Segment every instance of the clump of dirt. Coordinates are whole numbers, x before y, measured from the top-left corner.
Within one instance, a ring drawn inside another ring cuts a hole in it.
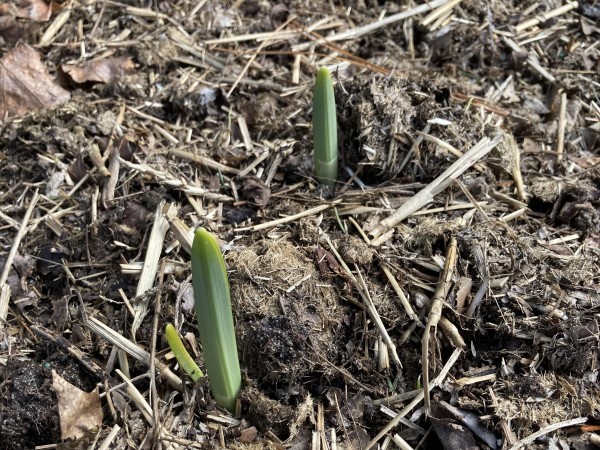
[[[451,233],[455,232],[460,229],[460,223],[457,221],[442,220],[426,217],[413,228],[409,230],[404,234],[405,240],[405,244],[408,249],[420,251],[426,256],[430,256],[434,254],[434,247],[438,247],[438,241],[442,241]]]
[[[533,205],[536,209],[549,214],[550,218],[560,224],[571,224],[586,235],[592,233],[600,227],[600,191],[595,183],[590,180],[554,180],[538,177],[532,179],[531,190],[533,201]]]
[[[333,241],[343,259],[348,264],[357,264],[364,266],[372,262],[376,252],[366,244],[363,240],[351,235],[345,235],[340,238]]]
[[[440,75],[435,81],[417,75],[409,78],[393,77],[373,77],[365,89],[365,81],[356,79],[342,82],[335,95],[338,106],[338,123],[341,133],[340,137],[344,163],[350,167],[356,167],[362,181],[368,184],[380,184],[383,176],[391,180],[401,173],[414,172],[419,180],[425,174],[427,178],[435,178],[445,166],[449,153],[438,146],[424,143],[420,146],[412,147],[417,136],[414,132],[427,130],[458,148],[482,138],[481,128],[464,120],[464,112],[462,106],[449,103],[449,85],[458,84],[457,80]],[[412,169],[405,167],[420,158],[420,152],[424,153],[426,163]],[[409,149],[414,149],[415,154],[407,153]]]
[[[338,124],[341,131],[341,147],[346,150],[343,156],[345,163],[351,167],[361,166],[365,182],[370,183],[373,177],[381,173],[396,174],[402,161],[400,155],[395,151],[388,152],[388,148],[397,149],[397,143],[391,144],[390,137],[404,129],[413,127],[411,123],[415,116],[416,112],[411,99],[407,91],[410,85],[408,81],[395,78],[381,78],[377,77],[372,80],[366,89],[363,81],[343,81],[343,91],[338,88],[336,102],[338,106]]]
[[[312,412],[313,401],[310,395],[305,394],[300,404],[294,407],[282,404],[281,402],[269,398],[258,389],[248,385],[242,392],[242,398],[248,406],[247,416],[250,421],[255,424],[264,432],[271,431],[278,437],[283,440],[290,439],[294,437],[303,423]]]
[[[241,357],[246,367],[259,382],[274,386],[279,384],[292,385],[307,375],[322,371],[323,359],[336,361],[337,355],[337,344],[340,326],[340,307],[333,287],[324,282],[315,268],[315,262],[310,260],[296,247],[286,241],[266,239],[228,256],[228,266],[236,269],[230,276],[233,307],[236,315]]]
[[[294,375],[304,366],[303,358],[310,344],[307,342],[308,330],[304,325],[285,316],[271,316],[261,320],[253,327],[252,344],[256,351],[248,363],[250,371],[260,379],[279,380],[281,371]]]

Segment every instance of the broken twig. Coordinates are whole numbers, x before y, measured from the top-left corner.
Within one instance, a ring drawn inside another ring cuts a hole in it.
[[[422,340],[422,356],[423,378],[423,386],[425,394],[424,399],[425,409],[428,414],[430,410],[429,381],[429,345],[430,335],[433,334],[434,344],[432,350],[432,357],[435,358],[435,335],[438,324],[441,318],[444,301],[450,289],[451,281],[455,268],[457,256],[457,241],[455,237],[452,237],[449,246],[443,271],[440,276],[437,288],[433,298],[424,333]]]

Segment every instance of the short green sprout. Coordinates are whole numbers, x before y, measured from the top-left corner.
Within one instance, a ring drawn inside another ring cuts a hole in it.
[[[330,186],[334,185],[337,179],[338,163],[337,131],[336,108],[332,81],[329,71],[325,66],[319,69],[316,79],[313,95],[313,120],[314,169],[317,181],[322,184]]]
[[[186,349],[183,344],[175,327],[170,323],[166,324],[165,332],[168,343],[179,364],[186,374],[195,382],[204,376],[204,375]]]
[[[231,305],[229,285],[225,263],[216,238],[204,228],[198,228],[195,233],[192,248],[192,279],[199,333],[202,346],[207,375],[210,381],[212,393],[218,405],[234,413],[241,388],[241,377]]]

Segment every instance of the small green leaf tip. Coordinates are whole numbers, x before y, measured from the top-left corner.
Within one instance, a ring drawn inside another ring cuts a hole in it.
[[[212,393],[218,405],[234,413],[237,399],[241,389],[241,377],[231,305],[229,285],[225,263],[216,238],[204,228],[198,228],[195,233],[192,248],[192,279],[200,339],[203,349],[203,354],[207,373],[211,386]]]
[[[329,71],[325,66],[319,69],[316,79],[313,96],[313,135],[315,176],[319,183],[330,186],[334,185],[337,179],[338,163],[337,130],[336,109],[333,85]]]
[[[188,352],[187,351],[184,346],[175,327],[170,323],[168,323],[165,328],[165,332],[169,346],[181,367],[190,378],[195,382],[204,376],[204,375]]]

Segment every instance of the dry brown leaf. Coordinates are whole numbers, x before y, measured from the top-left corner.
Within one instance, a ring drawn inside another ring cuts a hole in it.
[[[116,79],[121,78],[133,72],[134,67],[134,63],[132,59],[128,57],[114,57],[99,60],[95,60],[86,62],[81,65],[66,64],[61,66],[62,69],[74,82],[79,84],[89,82],[93,82],[108,83]]]
[[[271,196],[271,191],[269,187],[257,177],[251,176],[245,177],[242,181],[241,192],[242,197],[249,201],[249,202],[258,206],[266,206]]]
[[[50,6],[42,0],[22,0],[19,6],[16,10],[16,17],[32,21],[39,22],[45,22],[49,20],[52,11]]]
[[[13,4],[0,4],[0,35],[8,44],[14,44],[36,23],[49,21],[51,14],[51,7],[42,0],[22,0]]]
[[[0,119],[7,117],[21,116],[31,111],[43,108],[47,108],[70,100],[70,93],[55,83],[42,62],[40,54],[34,49],[27,45],[19,45],[5,54],[0,61]]]
[[[78,440],[92,431],[97,429],[102,425],[103,413],[100,401],[99,394],[97,389],[89,393],[84,392],[71,384],[59,375],[53,369],[52,373],[53,381],[52,386],[56,393],[58,402],[61,430],[61,436],[63,440],[70,439]]]

